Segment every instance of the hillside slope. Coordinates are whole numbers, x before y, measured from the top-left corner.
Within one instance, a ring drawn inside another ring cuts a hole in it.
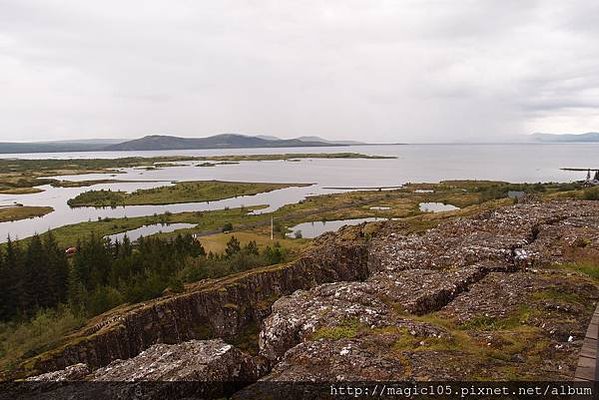
[[[271,140],[253,136],[248,136],[236,134],[222,134],[213,136],[201,138],[188,138],[160,135],[153,135],[109,146],[104,150],[115,151],[148,150],[171,150],[194,149],[213,149],[236,148],[267,148],[300,147],[341,146],[338,144],[334,144],[316,141],[305,141],[297,139],[285,139]]]

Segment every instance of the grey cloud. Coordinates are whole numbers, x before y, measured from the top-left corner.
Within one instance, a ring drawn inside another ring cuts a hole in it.
[[[130,137],[159,132],[193,136],[225,132],[265,133],[285,137],[315,134],[331,138],[394,141],[498,140],[505,135],[562,129],[567,122],[570,131],[597,129],[593,107],[598,103],[599,31],[590,17],[598,7],[590,1],[391,1],[369,2],[355,0],[263,1],[171,2],[155,0],[89,2],[50,0],[0,0],[0,117],[2,121],[0,140],[87,137]]]

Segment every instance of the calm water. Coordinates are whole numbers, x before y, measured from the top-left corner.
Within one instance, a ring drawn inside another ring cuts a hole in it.
[[[171,224],[159,224],[145,225],[139,228],[128,231],[121,233],[107,236],[112,242],[117,241],[122,242],[122,241],[126,235],[131,241],[135,241],[144,235],[144,237],[159,233],[164,233],[173,232],[180,229],[192,228],[196,226],[196,224],[184,223],[175,223]]]
[[[425,212],[441,212],[458,210],[459,208],[453,205],[437,202],[424,202],[419,204],[419,207],[420,211]]]
[[[55,211],[41,218],[4,223],[0,223],[0,242],[9,235],[21,238],[59,226],[106,217],[142,216],[157,213],[222,209],[226,207],[261,205],[269,206],[261,212],[270,212],[286,204],[298,202],[307,196],[344,191],[351,187],[397,186],[407,182],[436,182],[449,179],[489,179],[516,182],[530,182],[553,181],[566,182],[583,179],[585,173],[561,171],[559,167],[599,167],[599,144],[514,144],[510,145],[434,145],[362,146],[276,149],[247,149],[123,152],[65,153],[0,155],[3,158],[111,158],[137,156],[200,155],[339,152],[358,152],[367,154],[396,156],[396,159],[374,160],[352,159],[306,159],[298,162],[278,161],[253,161],[232,165],[220,165],[210,168],[195,167],[191,162],[184,166],[153,170],[125,169],[116,178],[110,174],[94,174],[58,177],[62,179],[79,180],[110,178],[139,181],[116,184],[106,184],[80,188],[54,188],[42,185],[43,193],[25,195],[0,195],[0,206],[17,202],[27,205],[48,205],[54,207]],[[132,190],[167,185],[174,181],[207,179],[237,181],[314,183],[308,187],[284,189],[262,194],[206,203],[190,203],[161,206],[131,206],[112,209],[80,208],[70,209],[65,202],[80,193],[92,189]]]
[[[333,232],[346,225],[358,225],[365,222],[381,221],[386,219],[373,217],[371,218],[350,219],[326,221],[312,222],[308,222],[299,224],[290,228],[291,232],[287,234],[287,237],[294,238],[297,232],[300,232],[303,238],[314,238],[326,232]]]

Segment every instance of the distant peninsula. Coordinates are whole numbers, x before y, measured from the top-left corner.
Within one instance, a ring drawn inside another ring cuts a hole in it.
[[[314,136],[305,136],[292,139],[283,139],[272,136],[252,136],[240,134],[219,134],[211,136],[198,138],[187,138],[165,135],[149,135],[138,139],[130,140],[106,139],[39,142],[0,142],[0,154],[24,153],[61,152],[111,151],[136,151],[169,150],[218,149],[253,148],[277,148],[300,147],[324,147],[358,145],[365,145],[366,143],[351,141],[333,141]]]
[[[220,134],[218,135],[200,138],[185,138],[172,136],[158,135],[146,136],[142,138],[108,146],[106,150],[113,151],[166,150],[201,149],[220,149],[243,148],[273,148],[296,147],[314,147],[337,146],[346,146],[346,144],[324,141],[317,138],[307,140],[298,138],[294,139],[281,139],[273,137],[267,137],[249,136],[237,134]]]
[[[587,132],[589,133],[577,134],[557,134],[539,133],[535,133],[531,135],[532,140],[536,142],[555,143],[576,142],[580,142],[584,143],[591,142],[599,142],[599,132]]]

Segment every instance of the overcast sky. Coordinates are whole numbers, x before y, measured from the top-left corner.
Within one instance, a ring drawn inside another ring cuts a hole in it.
[[[582,132],[599,130],[599,1],[480,1],[377,1],[359,0],[270,1],[46,0],[0,0],[0,141],[87,138],[133,138],[148,134],[199,136],[228,132],[293,137],[303,135],[318,135],[333,139],[424,142],[466,140],[500,140],[534,132]]]

